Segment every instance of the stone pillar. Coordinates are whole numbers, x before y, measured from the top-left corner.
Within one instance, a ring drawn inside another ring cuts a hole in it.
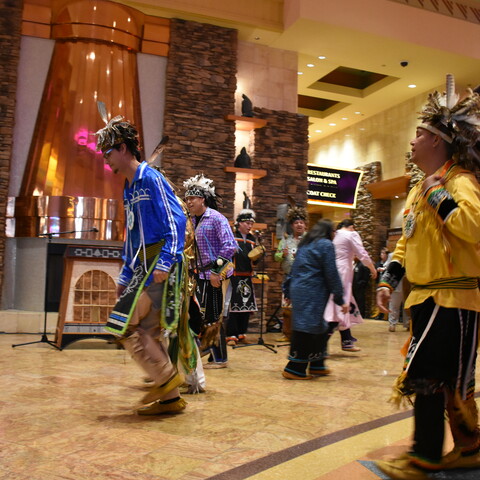
[[[381,162],[373,162],[357,168],[364,172],[358,193],[357,200],[357,208],[352,211],[352,219],[354,220],[356,229],[362,238],[365,248],[371,257],[374,263],[378,260],[381,248],[385,245],[387,237],[387,232],[390,225],[390,200],[375,200],[365,187],[365,185],[376,182],[381,181],[382,174],[381,169]],[[366,295],[366,312],[367,316],[371,315],[372,309],[375,305],[375,296],[376,282],[371,280],[369,289]]]
[[[224,171],[224,166],[232,166],[235,158],[235,122],[225,121],[225,116],[234,113],[234,97],[236,86],[237,44],[237,31],[212,25],[188,21],[173,19],[171,23],[170,47],[167,67],[164,134],[169,136],[169,142],[163,154],[162,166],[170,180],[178,186],[180,195],[184,193],[182,184],[184,180],[198,173],[202,172],[214,181],[217,191],[223,198],[223,205],[219,209],[227,218],[232,219],[233,212],[235,176]]]
[[[21,29],[23,1],[5,0],[0,7],[0,63],[1,67],[0,98],[0,224],[0,297],[3,290],[3,280],[6,236],[5,231],[5,224],[10,172],[10,162],[12,151],[16,92],[17,82],[17,73],[20,51]]]
[[[267,229],[264,235],[264,243],[268,253],[265,263],[267,273],[269,277],[267,318],[280,303],[283,274],[278,263],[274,262],[273,256],[277,243],[275,237],[277,205],[288,203],[288,195],[292,197],[297,203],[306,206],[307,196],[308,128],[308,117],[283,111],[277,111],[255,108],[255,116],[267,120],[267,125],[260,129],[255,130],[255,156],[253,161],[256,168],[268,170],[267,176],[254,181],[253,188],[253,208],[256,213],[258,223],[267,223]]]

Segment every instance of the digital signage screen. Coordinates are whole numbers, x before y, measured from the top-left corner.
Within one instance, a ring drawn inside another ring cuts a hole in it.
[[[356,204],[357,194],[363,172],[359,170],[336,169],[308,163],[307,168],[308,186],[307,195],[309,204],[325,205],[330,206],[346,208],[356,208]]]

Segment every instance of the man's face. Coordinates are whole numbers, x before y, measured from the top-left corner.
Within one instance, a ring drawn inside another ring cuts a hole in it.
[[[416,131],[416,137],[410,142],[411,148],[411,159],[418,167],[424,171],[426,166],[434,151],[434,144],[437,136],[425,129],[419,127]]]
[[[111,147],[103,152],[104,161],[106,165],[108,165],[113,172],[115,174],[119,173],[120,168],[121,164],[121,158],[119,150],[113,147]]]
[[[296,236],[302,235],[305,231],[306,229],[306,225],[305,221],[298,219],[293,222],[292,227],[294,234],[296,234]]]
[[[250,232],[253,226],[254,221],[244,221],[238,223],[238,230],[239,230],[241,234],[246,235]]]
[[[188,210],[189,208],[190,215],[195,216],[199,216],[203,214],[206,208],[205,207],[205,202],[203,197],[195,196],[188,196],[185,200]]]

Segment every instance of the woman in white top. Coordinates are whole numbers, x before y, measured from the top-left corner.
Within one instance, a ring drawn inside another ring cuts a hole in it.
[[[344,291],[344,298],[346,303],[350,304],[350,310],[347,314],[342,313],[341,309],[334,303],[331,297],[325,311],[325,319],[330,322],[329,329],[330,335],[338,326],[342,340],[342,350],[353,352],[360,351],[360,348],[354,345],[355,339],[351,334],[350,329],[352,325],[362,323],[363,321],[352,293],[353,269],[353,261],[356,256],[370,271],[373,279],[377,278],[377,271],[370,257],[364,247],[360,235],[355,231],[352,219],[346,219],[339,223],[335,237],[333,241],[335,247],[336,261],[337,268],[341,278]]]

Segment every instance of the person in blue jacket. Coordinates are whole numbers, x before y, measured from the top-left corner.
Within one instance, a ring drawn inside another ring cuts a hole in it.
[[[165,321],[178,322],[178,309],[173,301],[167,306],[168,292],[175,288],[179,294],[183,250],[185,239],[186,217],[170,185],[161,173],[140,159],[138,132],[135,127],[118,116],[107,122],[105,111],[102,117],[107,125],[97,132],[98,138],[97,147],[101,150],[106,163],[114,173],[122,175],[126,178],[123,197],[126,223],[126,236],[123,254],[124,263],[117,282],[117,302],[107,322],[106,330],[120,337],[120,342],[155,384],[142,400],[143,404],[151,404],[136,411],[138,415],[153,415],[178,412],[184,409],[186,404],[179,394],[178,387],[184,382],[170,358],[165,338],[165,328],[171,329]]]
[[[342,282],[337,271],[334,246],[332,242],[334,235],[333,223],[329,220],[320,220],[300,241],[291,272],[287,295],[292,303],[293,315],[291,345],[287,364],[282,373],[284,378],[292,380],[308,380],[318,376],[324,376],[330,373],[324,364],[328,325],[323,316],[326,304],[331,293],[336,304],[340,305],[345,314],[350,306],[344,302]]]

